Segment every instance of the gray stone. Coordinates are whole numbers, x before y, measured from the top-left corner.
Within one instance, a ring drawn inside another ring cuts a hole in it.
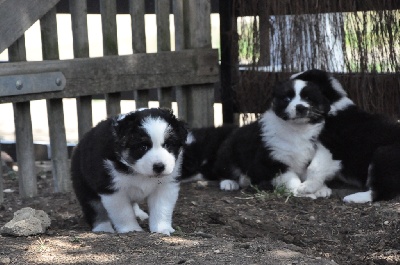
[[[14,212],[14,218],[3,226],[0,231],[3,234],[11,235],[16,236],[26,236],[40,234],[44,233],[51,223],[51,220],[45,212],[41,210],[37,210],[27,207]]]

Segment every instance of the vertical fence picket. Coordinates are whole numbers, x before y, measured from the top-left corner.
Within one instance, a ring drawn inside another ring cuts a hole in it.
[[[171,51],[171,42],[169,26],[170,22],[169,20],[170,8],[170,0],[156,0],[155,3],[156,16],[157,32],[157,52],[166,51]],[[172,87],[165,87],[163,88],[158,88],[157,91],[158,99],[160,107],[171,108],[172,106]]]
[[[69,168],[68,155],[64,118],[63,104],[62,99],[50,99],[46,101],[47,107],[49,131],[51,151],[52,171],[55,185],[54,186],[56,192],[66,192],[71,190],[70,172]],[[43,60],[55,60],[59,59],[59,53],[58,48],[56,10],[54,7],[45,15],[44,15],[40,21],[41,28],[42,46]]]
[[[146,46],[145,23],[145,0],[129,0],[129,6],[131,18],[132,32],[132,43],[133,53],[146,53]],[[149,90],[134,90],[134,97],[136,105],[136,108],[144,108],[148,107],[149,95]]]
[[[87,29],[87,0],[70,0],[69,5],[71,14],[72,30],[73,36],[73,40],[74,58],[88,58],[89,56],[88,27]],[[93,124],[92,111],[92,96],[83,96],[77,98],[77,107],[78,127],[78,131],[79,139],[81,139],[86,132],[90,130]]]
[[[16,152],[18,167],[19,189],[19,193],[22,198],[27,198],[37,196],[37,181],[35,173],[35,163],[33,139],[30,106],[30,101],[13,104],[15,129],[16,145]],[[25,40],[24,36],[22,36],[12,45],[8,48],[9,58],[9,62],[26,61]]]
[[[193,48],[211,48],[211,23],[210,19],[211,9],[211,4],[210,0],[195,0],[191,1],[183,1],[184,19],[184,23],[188,28],[184,29],[185,35],[185,40],[186,48],[192,49]],[[214,123],[214,112],[213,108],[214,100],[214,85],[194,85],[186,87],[187,99],[187,122],[192,128],[207,126],[212,126]]]
[[[118,55],[117,29],[116,18],[116,0],[100,0],[100,8],[102,25],[103,39],[103,52],[104,56],[114,55]],[[121,112],[120,102],[121,98],[121,93],[109,93],[105,95],[106,99],[107,116],[110,116],[118,114]]]
[[[184,26],[183,7],[183,0],[173,0],[174,26],[175,24],[175,50],[178,51],[183,50],[185,47]],[[179,87],[175,87],[176,99],[178,107],[178,116],[180,119],[187,120],[188,115],[187,114],[187,91],[181,86],[177,86]]]

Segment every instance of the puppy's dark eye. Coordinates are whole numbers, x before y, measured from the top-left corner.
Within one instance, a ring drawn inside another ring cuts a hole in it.
[[[284,97],[282,100],[285,102],[290,102],[291,100],[291,98],[289,97]]]
[[[166,149],[170,147],[171,146],[167,143],[165,143],[161,146],[164,146],[162,147]]]
[[[143,151],[147,151],[149,148],[147,145],[143,145],[139,148]]]

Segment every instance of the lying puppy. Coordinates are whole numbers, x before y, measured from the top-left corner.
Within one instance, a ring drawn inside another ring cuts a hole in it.
[[[299,80],[294,80],[283,83],[274,88],[271,106],[258,121],[235,130],[220,147],[215,164],[214,174],[222,179],[219,187],[223,190],[236,190],[252,184],[262,189],[272,189],[276,187],[283,186],[296,196],[321,197],[331,196],[331,190],[325,185],[325,181],[333,177],[340,167],[340,162],[332,160],[331,153],[318,142],[318,137],[324,125],[324,116],[329,112],[329,103],[315,84]]]
[[[322,93],[329,99],[331,105],[331,109],[327,118],[325,127],[320,138],[322,142],[330,151],[333,155],[334,159],[338,159],[342,161],[341,179],[350,184],[356,184],[365,189],[366,191],[357,193],[344,197],[345,202],[363,203],[372,201],[385,200],[391,199],[400,194],[400,124],[381,115],[367,113],[356,106],[347,96],[347,94],[338,81],[330,74],[324,71],[318,70],[310,70],[292,76],[292,80],[299,80],[318,84]]]
[[[219,127],[214,127],[198,128],[192,129],[189,133],[185,144],[183,158],[181,176],[181,181],[185,182],[201,180],[218,180],[218,176],[213,175],[213,169],[218,149],[223,142],[238,126],[234,125],[226,125]]]
[[[145,109],[109,118],[101,122],[87,133],[78,144],[73,153],[71,164],[72,181],[74,190],[83,210],[84,216],[94,232],[114,232],[123,233],[133,231],[142,231],[135,217],[143,219],[147,218],[147,214],[140,209],[137,203],[147,199],[149,211],[149,223],[150,231],[170,235],[174,230],[171,225],[173,210],[178,197],[179,185],[177,178],[180,174],[183,146],[187,136],[187,131],[183,122],[176,119],[171,110],[159,109]]]

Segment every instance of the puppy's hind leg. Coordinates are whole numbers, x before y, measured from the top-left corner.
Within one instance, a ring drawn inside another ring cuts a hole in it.
[[[139,206],[138,203],[134,203],[133,205],[133,209],[136,216],[137,217],[141,220],[143,221],[144,220],[148,219],[148,217],[149,217],[147,213],[142,210]]]
[[[115,231],[110,220],[109,221],[108,215],[106,210],[101,202],[96,200],[91,202],[90,201],[90,205],[91,211],[94,211],[94,215],[92,219],[92,231],[95,232],[99,232],[114,233]]]

